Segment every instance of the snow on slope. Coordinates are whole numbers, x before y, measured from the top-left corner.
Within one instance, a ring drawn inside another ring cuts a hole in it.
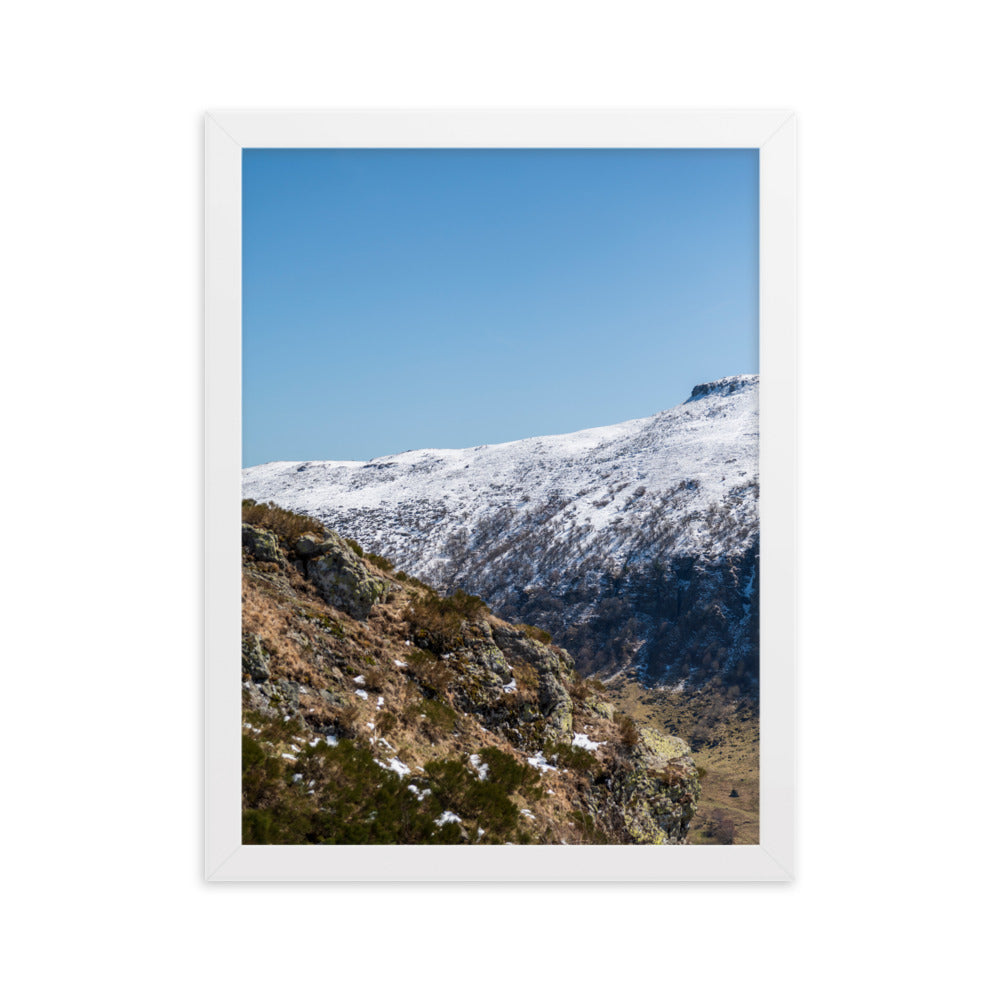
[[[743,670],[755,657],[757,601],[755,560],[758,537],[758,376],[743,374],[696,386],[687,402],[655,415],[601,428],[464,449],[423,449],[361,462],[274,462],[243,471],[243,496],[314,515],[335,530],[393,561],[398,567],[447,591],[459,587],[481,595],[499,613],[547,627],[589,669],[612,670],[633,662],[651,675],[679,678],[700,661],[723,664],[721,672]]]
[[[615,530],[624,520],[640,523],[664,495],[674,491],[673,515],[679,529],[671,550],[707,556],[732,554],[734,545],[743,550],[748,539],[710,532],[704,520],[713,506],[736,512],[740,523],[756,522],[757,447],[757,376],[735,376],[697,387],[686,403],[655,415],[601,428],[464,449],[422,449],[362,462],[344,461],[275,462],[247,469],[243,474],[243,495],[313,515],[346,534],[352,533],[368,548],[398,560],[410,572],[429,571],[438,559],[437,547],[458,527],[469,527],[502,509],[513,516],[555,496],[563,502],[557,518],[564,529],[583,525],[590,536],[604,536],[604,548],[616,552]]]

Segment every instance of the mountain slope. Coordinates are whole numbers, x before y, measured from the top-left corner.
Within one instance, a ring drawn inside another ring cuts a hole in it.
[[[757,376],[734,376],[695,387],[686,403],[648,418],[567,434],[457,450],[424,449],[364,462],[276,462],[243,471],[243,495],[308,513],[443,590],[463,589],[482,595],[501,615],[542,625],[572,652],[581,671],[610,673],[634,665],[645,681],[700,684],[715,678],[751,694],[756,687],[758,580]]]
[[[575,676],[571,658],[536,628],[514,626],[492,615],[484,603],[461,592],[448,599],[309,519],[270,506],[243,503],[243,843],[546,844],[671,844],[685,842],[701,788],[688,745],[654,724],[643,729],[605,700],[602,684]]]

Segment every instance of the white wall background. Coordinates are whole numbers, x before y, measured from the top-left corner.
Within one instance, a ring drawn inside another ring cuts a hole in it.
[[[988,990],[987,947],[995,942],[996,844],[996,541],[997,139],[995,37],[987,3],[627,2],[185,2],[157,5],[99,1],[24,5],[7,12],[0,63],[5,101],[2,201],[4,502],[4,901],[12,917],[5,973],[17,997],[548,995],[976,996]],[[201,514],[201,114],[210,107],[549,106],[791,107],[801,115],[801,621],[799,879],[792,887],[443,887],[203,886],[200,869]]]

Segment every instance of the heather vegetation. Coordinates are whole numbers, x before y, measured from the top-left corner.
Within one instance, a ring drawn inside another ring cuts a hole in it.
[[[271,502],[259,503],[251,499],[244,499],[242,503],[242,522],[272,531],[286,543],[291,544],[304,534],[309,533],[321,534],[325,529],[321,522],[309,516],[292,512],[278,506]]]
[[[552,645],[549,633],[530,625],[511,625],[495,617],[482,599],[460,590],[444,596],[313,521],[270,504],[244,504],[243,688],[244,696],[243,777],[244,841],[256,844],[375,844],[682,843],[695,809],[699,781],[685,746],[677,740],[667,761],[661,745],[612,710],[598,681],[579,678],[566,651]]]

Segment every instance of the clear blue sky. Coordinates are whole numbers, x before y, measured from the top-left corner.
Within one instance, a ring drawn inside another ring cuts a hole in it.
[[[654,413],[681,403],[695,383],[758,369],[758,151],[754,150],[307,150],[246,149],[243,157],[243,466],[275,460],[366,459],[421,447],[463,447],[604,425]]]

